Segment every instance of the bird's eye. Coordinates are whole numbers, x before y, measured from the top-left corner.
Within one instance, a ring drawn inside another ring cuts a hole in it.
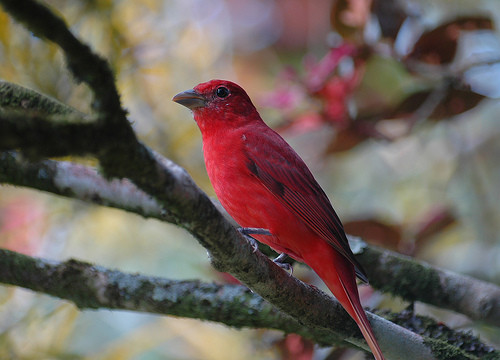
[[[219,98],[223,98],[227,97],[230,93],[229,89],[223,86],[221,86],[216,89],[216,94]]]

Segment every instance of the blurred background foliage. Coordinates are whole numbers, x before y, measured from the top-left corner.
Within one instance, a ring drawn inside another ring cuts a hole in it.
[[[350,233],[361,235],[368,241],[465,274],[500,284],[500,128],[497,117],[500,110],[500,43],[499,36],[500,4],[497,0],[465,1],[272,0],[178,0],[149,0],[137,2],[115,0],[69,1],[52,0],[46,2],[67,21],[73,32],[109,61],[116,74],[117,84],[139,137],[149,146],[186,168],[204,190],[213,195],[203,164],[200,135],[188,111],[170,101],[173,95],[211,78],[233,79],[246,89],[267,122],[281,132],[303,156],[327,192]],[[0,287],[0,358],[22,359],[322,359],[360,359],[363,355],[352,350],[319,349],[300,337],[261,330],[234,330],[220,325],[175,318],[115,311],[78,311],[72,304],[18,288]],[[178,279],[199,278],[208,281],[232,281],[211,268],[204,250],[185,232],[173,226],[113,210],[9,186],[0,186],[0,246],[31,255],[63,260],[72,257],[121,270]],[[87,113],[91,96],[87,87],[75,83],[65,66],[61,52],[53,45],[34,37],[0,9],[0,78],[38,90]],[[492,346],[500,346],[500,330],[475,323],[459,315],[417,304],[417,312],[433,316],[453,327],[472,331]],[[362,287],[363,303],[398,311],[409,304]],[[297,264],[295,275],[318,286],[323,286],[311,272]]]

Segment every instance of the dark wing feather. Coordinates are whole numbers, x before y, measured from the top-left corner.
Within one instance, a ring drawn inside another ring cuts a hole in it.
[[[368,282],[366,274],[362,267],[355,258],[349,246],[343,227],[328,198],[305,164],[290,146],[277,134],[273,132],[267,133],[268,141],[257,146],[251,143],[251,138],[247,144],[247,167],[276,197],[279,201],[300,218],[319,236],[329,242],[332,246],[355,266],[356,274],[362,281]]]

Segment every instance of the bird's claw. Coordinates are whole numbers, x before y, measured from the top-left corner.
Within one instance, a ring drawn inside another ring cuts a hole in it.
[[[258,228],[249,228],[241,227],[237,230],[245,237],[252,247],[254,254],[258,249],[258,243],[256,239],[251,236],[252,235],[271,235],[270,231],[266,229]]]
[[[289,263],[284,262],[288,257],[289,256],[285,253],[281,253],[280,255],[273,260],[273,262],[281,268],[290,273],[290,276],[294,275],[293,274],[293,266]]]

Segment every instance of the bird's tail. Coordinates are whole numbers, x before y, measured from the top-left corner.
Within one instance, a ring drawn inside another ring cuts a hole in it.
[[[349,314],[356,322],[369,346],[376,360],[385,360],[371,327],[360,301],[356,281],[354,266],[340,254],[333,249],[323,252],[321,262],[306,262],[311,266],[327,286]],[[325,253],[330,253],[328,257],[332,257],[329,262],[334,266],[327,266],[324,257]]]
[[[383,360],[385,359],[379,346],[365,312],[360,302],[357,287],[354,294],[348,288],[340,276],[339,278],[340,282],[348,298],[351,308],[348,312],[358,325],[373,354],[377,360]],[[344,306],[347,311],[347,306]]]

